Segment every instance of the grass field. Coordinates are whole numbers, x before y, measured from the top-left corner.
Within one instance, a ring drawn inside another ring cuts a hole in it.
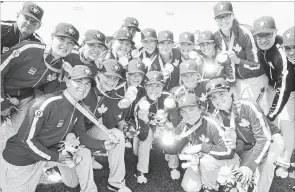
[[[131,149],[127,149],[125,157],[126,167],[127,172],[126,175],[126,182],[128,187],[134,192],[183,192],[183,191],[180,185],[181,179],[176,181],[171,179],[170,174],[167,163],[164,158],[164,154],[160,151],[156,149],[151,150],[150,167],[150,171],[147,175],[148,183],[144,185],[137,184],[134,175],[136,168],[137,158],[133,154]],[[58,183],[54,184],[50,183],[45,177],[41,177],[41,182],[38,186],[36,192],[79,192],[79,187],[75,188],[76,189],[69,188],[62,183]],[[94,170],[94,175],[96,183],[98,188],[98,192],[108,192],[110,191],[106,188],[109,171],[106,157],[102,157],[99,161],[103,164],[104,168],[100,170]],[[271,188],[270,192],[292,192],[292,188],[295,184],[295,179],[291,178],[282,179],[275,177]],[[295,153],[293,153],[292,162],[295,162]],[[181,170],[182,176],[184,171],[185,170]]]

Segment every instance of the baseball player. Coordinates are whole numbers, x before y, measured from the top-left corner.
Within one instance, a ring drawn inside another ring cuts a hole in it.
[[[194,34],[193,34],[189,32],[184,32],[179,35],[179,48],[181,55],[181,59],[180,63],[189,59],[190,59],[189,54],[194,48],[195,44],[194,42],[195,42],[194,38]]]
[[[127,192],[131,191],[125,184],[125,172],[126,174],[124,157],[125,151],[125,139],[123,134],[120,130],[116,128],[120,120],[122,119],[123,109],[119,108],[118,103],[121,98],[117,93],[115,89],[120,81],[122,81],[123,69],[121,65],[115,59],[109,59],[102,62],[103,66],[98,76],[97,87],[92,89],[84,100],[82,105],[92,113],[102,124],[107,129],[114,133],[119,140],[118,145],[112,150],[108,151],[108,160],[110,172],[107,187],[109,190],[121,192]],[[87,134],[96,139],[105,140],[107,139],[107,135],[103,131],[93,124],[90,120],[86,119],[85,123]]]
[[[148,70],[150,70],[150,66],[154,61],[156,58],[158,54],[157,41],[158,43],[157,35],[156,31],[154,29],[150,28],[146,28],[141,31],[141,39],[142,45],[143,47],[139,49],[140,54],[140,58],[144,61],[146,61],[143,59],[149,59],[148,61],[149,63],[147,64]]]
[[[223,54],[221,50],[217,45],[215,42],[213,34],[211,31],[203,31],[198,35],[198,39],[197,42],[200,48],[197,52],[202,61],[200,66],[199,67],[199,73],[201,74],[201,78],[204,79],[212,79],[216,78],[221,77],[232,83],[235,82],[235,66],[231,61],[226,54]]]
[[[181,150],[179,157],[181,160],[190,160],[186,163],[183,163],[183,167],[187,168],[183,177],[181,185],[185,192],[198,192],[203,188],[206,192],[218,191],[219,185],[217,182],[218,173],[220,168],[226,165],[229,166],[239,166],[239,157],[234,151],[234,147],[230,147],[226,146],[224,141],[225,129],[221,126],[219,122],[209,115],[204,116],[202,107],[198,98],[194,94],[191,93],[185,94],[177,100],[178,105],[182,119],[176,129],[177,136],[182,136],[183,132],[192,130],[192,133],[182,139],[188,144]],[[226,139],[235,139],[234,137]],[[197,155],[201,153],[203,155]]]
[[[219,29],[214,35],[217,43],[221,48],[223,52],[226,52],[229,57],[231,61],[235,66],[236,77],[235,90],[238,96],[244,98],[250,98],[256,100],[264,87],[267,87],[268,82],[268,78],[264,73],[263,67],[259,63],[257,55],[257,48],[253,37],[250,31],[245,27],[239,24],[239,23],[235,17],[232,4],[229,2],[219,2],[214,6],[214,10],[215,20]],[[265,103],[261,101],[260,105],[264,108]],[[256,82],[260,82],[259,84]]]
[[[123,27],[127,28],[132,35],[133,39],[135,37],[136,33],[136,32],[140,32],[141,30],[139,28],[139,23],[137,19],[133,17],[128,17],[124,19],[122,23],[122,26],[120,27],[125,28]]]
[[[179,84],[179,67],[181,55],[179,50],[174,48],[174,43],[173,34],[171,31],[165,30],[164,31],[160,31],[158,34],[158,45],[159,53],[157,57],[153,62],[150,69],[152,71],[159,71],[163,72],[165,80],[166,80],[164,88],[164,90],[168,91]]]
[[[6,141],[9,137],[15,134],[23,120],[27,110],[34,96],[34,89],[38,88],[43,85],[55,79],[59,78],[62,70],[63,58],[70,54],[75,45],[78,45],[79,33],[75,27],[67,23],[59,23],[54,29],[52,36],[52,41],[51,45],[46,45],[35,42],[27,41],[22,42],[12,48],[7,52],[1,56],[1,105],[1,118],[7,121],[1,126],[0,132],[1,138],[0,151],[2,151]]]
[[[74,50],[67,56],[63,59],[67,62],[72,66],[79,65],[84,65],[89,67],[94,73],[98,73],[100,69],[102,66],[101,62],[99,59],[101,55],[105,50],[106,52],[107,47],[105,43],[105,35],[101,32],[98,30],[90,29],[85,32],[81,47],[79,50]],[[57,91],[66,89],[65,81],[64,81],[67,77],[67,75],[64,70],[63,73],[62,78],[59,78],[52,81],[41,88],[38,88],[46,94],[47,93],[52,93]]]
[[[115,88],[120,96],[124,97],[126,93],[131,86],[136,87],[137,91],[135,99],[128,107],[124,109],[122,116],[122,120],[118,123],[118,126],[120,130],[124,130],[124,126],[130,125],[128,126],[133,126],[135,125],[134,118],[134,109],[135,105],[142,97],[146,95],[144,87],[143,88],[142,83],[145,77],[146,69],[147,71],[145,64],[139,59],[133,59],[128,63],[127,74],[126,73],[127,80],[119,86]],[[126,137],[126,147],[132,147],[130,142]],[[125,133],[126,135],[129,130],[127,129]]]
[[[294,84],[294,64],[288,59],[284,50],[284,46],[282,46],[283,40],[281,36],[277,35],[277,32],[275,20],[269,16],[264,16],[254,21],[254,37],[259,48],[258,57],[261,64],[264,68],[265,72],[269,79],[269,87],[266,92],[267,101],[269,102],[268,107],[265,113],[270,121],[276,121],[277,116],[279,121],[278,125],[281,129],[284,137],[285,145],[285,149],[284,158],[279,160],[278,163],[286,168],[290,167],[290,161],[294,146]],[[284,45],[292,46],[291,40],[295,33],[290,30],[284,37],[284,40],[289,43]]]
[[[283,150],[284,146],[283,140],[279,129],[272,123],[268,121],[262,110],[256,102],[249,99],[236,99],[230,91],[229,93],[229,85],[223,78],[210,80],[206,86],[207,94],[209,99],[215,107],[219,109],[220,115],[223,119],[224,126],[234,127],[237,134],[236,152],[241,157],[241,168],[240,166],[241,177],[240,177],[242,184],[249,184],[255,171],[259,172],[259,179],[257,185],[259,192],[268,192],[270,188],[274,174],[275,167],[274,163]]]
[[[158,71],[150,71],[146,73],[146,78],[144,82],[144,86],[146,91],[146,96],[140,99],[136,105],[134,110],[135,112],[135,117],[136,127],[138,131],[138,135],[134,138],[133,143],[133,148],[134,154],[138,156],[137,171],[136,175],[138,183],[147,183],[147,179],[145,176],[149,170],[149,159],[151,146],[154,139],[159,139],[162,133],[161,130],[161,124],[169,123],[169,110],[167,114],[168,116],[167,118],[164,114],[165,109],[164,102],[167,97],[167,94],[162,93],[164,85],[164,77],[162,73]],[[172,156],[168,161],[168,165],[171,170],[171,174],[175,172],[179,173],[176,169],[179,165],[174,163],[177,159],[177,156]],[[164,116],[159,115],[162,111]]]
[[[8,192],[12,191],[19,192],[30,192],[35,191],[43,170],[47,166],[58,165],[62,178],[62,182],[68,186],[74,188],[80,183],[80,190],[86,192],[97,192],[97,188],[94,179],[90,152],[89,148],[110,150],[116,147],[116,143],[111,140],[97,140],[92,138],[87,135],[84,125],[84,116],[76,107],[81,100],[85,98],[92,86],[96,85],[90,68],[82,65],[76,65],[73,69],[67,81],[67,90],[60,92],[46,95],[38,97],[33,103],[19,129],[18,133],[9,139],[1,157],[1,179],[0,186],[3,192]],[[81,157],[81,161],[72,168],[66,167],[66,161],[73,160],[70,155],[61,153],[54,146],[64,139],[67,134],[73,132],[79,139],[82,145],[88,148],[80,147],[75,154]]]
[[[17,21],[13,22],[14,21],[2,21],[1,19],[1,53],[3,54],[8,51],[12,47],[17,44],[25,40],[28,40],[41,43],[44,43],[42,39],[40,37],[35,31],[39,29],[41,26],[41,22],[44,12],[42,8],[35,3],[31,2],[26,2],[22,4],[22,9],[18,12],[17,17]]]

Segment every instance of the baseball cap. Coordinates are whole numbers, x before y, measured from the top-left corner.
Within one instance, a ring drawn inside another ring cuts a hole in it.
[[[210,31],[205,31],[201,32],[198,36],[198,40],[197,41],[198,45],[203,43],[214,42],[214,36],[212,32]]]
[[[44,12],[44,10],[39,6],[35,3],[31,2],[25,2],[22,7],[22,8],[23,9],[18,12],[24,15],[28,16],[38,21],[39,22],[41,22]]]
[[[114,38],[114,39],[123,40],[127,40],[131,42],[133,44],[134,44],[133,37],[133,36],[127,29],[123,28],[122,28],[118,30]]]
[[[214,13],[215,17],[216,17],[223,14],[229,13],[233,13],[233,8],[231,2],[227,2],[223,1],[225,2],[220,2],[215,5],[213,9],[214,9]]]
[[[200,106],[200,102],[201,103],[199,99],[196,95],[191,93],[186,93],[188,94],[182,94],[184,95],[177,100],[178,106],[180,108],[188,106]]]
[[[140,32],[141,30],[137,27],[139,27],[139,23],[137,19],[133,17],[128,17],[124,19],[122,25],[122,27],[133,27],[137,30],[136,31]]]
[[[106,38],[104,34],[98,30],[93,30],[92,28],[91,30],[87,30],[85,34],[84,35],[84,39],[85,37],[84,42],[87,43],[98,43],[102,45],[107,49],[107,47],[105,43]]]
[[[95,87],[96,85],[95,79],[94,78],[96,75],[96,73],[95,73],[88,67],[84,65],[75,65],[72,69],[71,73],[70,74],[70,79],[76,79],[87,78],[87,77],[91,79],[92,81],[92,87]]]
[[[79,38],[79,32],[73,25],[66,23],[59,23],[54,29],[52,33],[52,36],[56,36],[67,37],[71,39],[75,42],[75,44],[79,46],[78,42]]]
[[[162,73],[158,71],[150,71],[146,73],[146,77],[144,83],[145,84],[159,84],[163,85],[165,84],[164,81],[164,77]]]
[[[287,46],[294,46],[295,44],[295,37],[294,39],[295,34],[294,30],[294,26],[286,30],[283,34],[283,44],[281,45],[282,47]]]
[[[184,32],[180,34],[179,37],[179,43],[190,43],[194,44],[194,34],[189,32]]]
[[[174,43],[174,39],[173,34],[172,32],[168,30],[163,30],[165,31],[160,31],[158,34],[158,41],[159,43],[163,41],[170,41]]]
[[[156,31],[154,29],[150,28],[145,28],[147,29],[143,29],[141,32],[141,41],[152,40],[158,40],[157,37]]]
[[[272,33],[277,30],[276,27],[275,21],[273,17],[269,16],[263,16],[263,17],[256,19],[253,24],[254,28],[254,32],[253,35],[256,35],[260,33]]]
[[[194,60],[187,60],[183,62],[179,65],[180,76],[181,75],[187,73],[194,72],[198,72],[198,65],[196,61]]]
[[[146,67],[144,63],[139,59],[135,59],[131,60],[128,64],[127,72],[130,73],[134,73],[138,72],[144,74],[146,73]]]
[[[117,60],[113,59],[107,59],[102,62],[103,68],[102,66],[101,72],[106,75],[109,75],[119,77],[121,79],[123,79],[122,74],[123,76],[123,70],[124,72],[122,65],[119,64]]]
[[[221,78],[215,78],[217,79],[213,79],[208,82],[206,86],[206,93],[207,97],[211,95],[212,93],[225,91],[229,91],[230,89],[228,82],[225,79]]]

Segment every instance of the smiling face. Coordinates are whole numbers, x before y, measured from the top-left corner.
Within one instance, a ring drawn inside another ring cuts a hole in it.
[[[110,91],[112,90],[118,85],[120,78],[116,76],[112,75],[100,74],[99,77],[99,81],[103,91]]]
[[[145,74],[138,72],[134,72],[136,73],[128,73],[127,76],[127,81],[128,85],[138,87],[142,82],[144,75]]]
[[[152,83],[150,84],[146,84],[145,87],[147,94],[148,98],[154,101],[155,101],[160,97],[161,97],[162,92],[164,85],[163,85],[156,83]]]
[[[224,14],[219,15],[216,17],[215,18],[218,28],[222,30],[227,31],[231,29],[233,25],[234,15],[230,13],[226,13]]]
[[[91,85],[92,81],[90,78],[86,77],[85,78],[73,79],[68,79],[66,83],[67,87],[67,89],[68,93],[72,96],[75,101],[79,101],[84,99],[88,94],[91,88]]]
[[[98,59],[100,57],[101,53],[105,51],[107,49],[104,46],[99,43],[85,43],[82,48],[82,51],[84,56],[87,60],[94,61]]]
[[[192,51],[194,47],[194,44],[187,42],[184,42],[180,43],[180,51],[183,56],[189,56],[190,51]]]
[[[228,91],[217,91],[219,92],[212,93],[210,97],[210,99],[213,105],[217,108],[224,111],[229,111],[232,105],[232,101],[233,102],[231,93]]]
[[[294,45],[292,46],[285,46],[284,49],[287,57],[290,62],[295,65],[295,47]]]
[[[28,16],[21,14],[19,14],[16,21],[18,29],[19,29],[20,33],[24,35],[24,36],[28,36],[35,32],[41,25],[42,24],[38,21]]]
[[[187,73],[181,74],[181,78],[182,82],[185,86],[186,88],[191,89],[195,88],[197,86],[199,78],[200,78],[198,73],[196,72],[189,72]]]
[[[150,54],[152,54],[155,50],[157,47],[157,41],[155,40],[144,40],[143,42],[142,40],[143,49]]]
[[[64,57],[71,53],[75,45],[74,41],[71,39],[67,37],[59,36],[52,36],[52,42],[51,46],[52,50],[52,55],[54,55],[56,57]]]
[[[126,56],[131,50],[131,46],[132,46],[130,41],[128,40],[119,40],[118,39],[114,40],[114,44],[113,42],[112,48],[115,54],[116,53],[119,57],[123,56]]]
[[[158,43],[158,47],[160,54],[164,55],[168,55],[172,53],[172,49],[174,44],[172,44],[174,43],[168,40],[166,40]]]
[[[276,32],[272,32],[274,33],[260,33],[255,36],[256,41],[259,48],[259,49],[263,50],[267,50],[271,48],[274,45],[276,36]]]
[[[191,105],[193,106],[189,106],[181,107],[180,109],[180,113],[182,117],[184,122],[189,124],[192,125],[193,125],[200,119],[201,115],[201,111],[197,105]]]
[[[212,56],[215,52],[215,43],[213,42],[205,42],[200,44],[200,49],[204,55],[208,57]]]

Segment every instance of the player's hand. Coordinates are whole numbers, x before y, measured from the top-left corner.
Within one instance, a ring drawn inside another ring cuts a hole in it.
[[[149,122],[148,113],[150,112],[143,110],[139,110],[138,113],[138,118],[142,120],[143,122],[147,124]]]

